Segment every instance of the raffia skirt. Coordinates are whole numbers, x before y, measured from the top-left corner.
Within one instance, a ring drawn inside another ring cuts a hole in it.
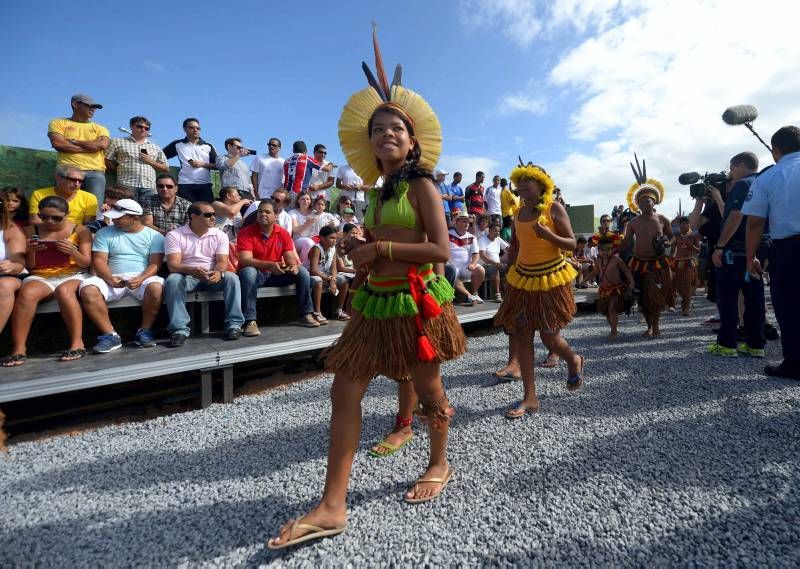
[[[629,303],[625,302],[624,294],[627,288],[624,284],[608,287],[600,287],[598,290],[597,311],[601,314],[607,314],[612,303],[612,300],[616,299],[615,309],[617,314],[621,314],[627,312],[630,308]]]
[[[509,269],[507,277],[508,288],[506,295],[494,320],[494,324],[504,328],[506,332],[511,334],[518,333],[532,334],[536,331],[557,331],[566,327],[572,319],[577,310],[572,287],[572,281],[577,275],[576,270],[563,257],[535,265],[525,265],[518,262]]]
[[[333,345],[323,353],[326,371],[334,372],[346,372],[356,381],[368,381],[377,375],[382,375],[401,382],[411,381],[413,369],[421,364],[417,354],[417,343],[420,335],[417,323],[418,308],[411,296],[407,277],[372,277],[357,291],[353,301],[353,315],[341,335]],[[466,352],[466,338],[452,306],[454,290],[445,278],[434,274],[430,265],[424,265],[417,270],[425,282],[426,290],[441,308],[441,313],[436,317],[422,321],[422,328],[436,354],[431,363],[441,363],[458,357]]]
[[[674,261],[674,271],[673,286],[676,292],[683,298],[688,298],[692,296],[698,284],[698,278],[697,261],[693,258]]]
[[[640,290],[639,299],[640,310],[646,318],[657,317],[668,306],[675,306],[673,285],[669,259],[663,256],[653,260],[643,260],[636,257],[629,258],[629,266]]]

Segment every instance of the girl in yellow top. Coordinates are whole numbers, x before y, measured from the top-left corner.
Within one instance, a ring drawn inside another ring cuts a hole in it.
[[[61,354],[59,361],[65,362],[79,359],[86,355],[82,337],[82,310],[76,293],[91,262],[91,235],[87,228],[67,221],[69,207],[66,200],[58,196],[48,196],[41,201],[39,208],[40,223],[32,224],[24,229],[28,238],[27,251],[27,265],[32,273],[23,282],[15,303],[11,318],[12,353],[0,360],[2,367],[12,367],[21,365],[26,361],[27,339],[39,302],[56,298],[70,338],[70,347]],[[52,242],[58,254],[45,257],[43,241]]]
[[[535,391],[533,340],[534,334],[538,330],[545,346],[568,364],[567,388],[574,391],[581,386],[583,379],[583,357],[574,353],[560,332],[571,320],[576,310],[571,284],[577,272],[565,259],[562,251],[575,249],[575,239],[565,208],[553,200],[554,183],[543,169],[531,163],[520,165],[512,171],[511,180],[516,185],[523,203],[514,220],[515,227],[509,260],[511,266],[507,275],[508,293],[495,318],[495,324],[503,327],[511,334],[512,350],[519,358],[524,391],[524,399],[506,413],[506,418],[515,419],[538,410],[539,402]]]

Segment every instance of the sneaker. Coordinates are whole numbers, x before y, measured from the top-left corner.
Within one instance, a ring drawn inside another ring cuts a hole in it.
[[[471,294],[469,298],[474,304],[483,304],[484,300],[477,294]]]
[[[745,342],[739,342],[737,345],[737,352],[740,354],[758,358],[765,358],[765,349],[750,348]]]
[[[351,317],[345,312],[341,309],[337,309],[336,314],[335,316],[337,320],[342,321],[347,321],[351,319]]]
[[[251,321],[246,322],[242,330],[243,336],[248,337],[254,337],[260,335],[260,330],[258,326],[257,321],[253,320],[249,320]]]
[[[316,312],[318,313],[313,313],[313,316],[316,321],[321,325],[326,325],[328,322],[327,318],[322,315],[323,314]]]
[[[141,328],[136,331],[135,342],[139,347],[143,348],[147,348],[154,347],[157,345],[154,339],[154,335],[150,329]]]
[[[238,340],[242,335],[242,329],[234,327],[227,330],[225,337],[226,340],[230,341],[234,340]]]
[[[311,328],[314,327],[319,327],[320,323],[316,319],[311,313],[303,315],[298,322],[302,326]]]
[[[495,294],[493,300],[496,303],[502,303],[503,299],[502,294],[498,292],[498,293]]]
[[[111,333],[98,336],[98,342],[93,349],[93,353],[99,354],[111,352],[122,347],[121,339],[117,333]]]
[[[716,326],[720,324],[721,320],[717,317],[711,317],[703,322],[703,325],[712,326]]]
[[[187,336],[183,334],[177,333],[173,333],[170,337],[170,341],[169,346],[175,348],[183,346],[186,340]]]
[[[727,348],[716,343],[715,343],[707,348],[708,353],[718,356],[727,357],[738,357],[737,350],[733,348]]]

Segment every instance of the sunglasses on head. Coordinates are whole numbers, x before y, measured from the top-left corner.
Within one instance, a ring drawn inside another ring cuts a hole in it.
[[[47,221],[51,221],[57,223],[61,222],[66,217],[63,215],[53,215],[41,214],[40,212],[39,216],[41,220],[47,222]]]

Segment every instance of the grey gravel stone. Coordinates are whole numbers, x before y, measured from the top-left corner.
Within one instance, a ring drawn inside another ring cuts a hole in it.
[[[511,423],[501,413],[521,396],[521,383],[494,384],[489,375],[507,358],[507,338],[500,333],[470,338],[470,353],[442,367],[449,396],[457,411],[451,432],[450,459],[457,474],[439,501],[411,507],[402,502],[402,494],[427,465],[427,436],[422,432],[395,458],[371,460],[365,451],[391,426],[396,408],[396,385],[385,378],[375,379],[364,402],[363,434],[350,485],[350,529],[343,535],[276,555],[263,546],[283,521],[315,505],[324,480],[328,430],[330,377],[326,376],[202,410],[14,446],[0,462],[0,566],[107,567],[138,566],[481,566],[797,566],[800,562],[800,384],[763,377],[764,360],[712,358],[704,350],[714,337],[700,324],[710,311],[703,306],[693,318],[665,315],[662,339],[643,341],[638,317],[623,319],[620,338],[609,347],[605,321],[597,316],[580,316],[564,333],[575,349],[586,357],[586,383],[577,395],[565,391],[566,368],[536,369],[541,413]],[[779,360],[780,345],[769,343],[768,358]],[[537,360],[544,354],[537,340]]]

